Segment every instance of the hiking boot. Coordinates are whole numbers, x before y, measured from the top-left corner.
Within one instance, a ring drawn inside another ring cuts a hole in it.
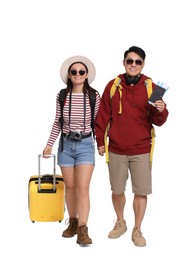
[[[63,231],[62,236],[65,237],[73,237],[76,233],[77,235],[78,223],[78,219],[76,218],[70,218],[69,221],[69,225],[67,229]]]
[[[92,240],[93,239],[89,238],[88,233],[88,227],[85,225],[81,225],[83,226],[79,226],[78,231],[77,243],[83,245],[92,244]]]
[[[144,237],[142,236],[142,232],[140,231],[136,228],[134,228],[132,232],[132,240],[135,246],[142,247],[146,246],[146,241]]]
[[[122,235],[127,231],[127,228],[125,220],[121,221],[116,221],[114,228],[109,232],[108,237],[109,238],[113,239],[118,238]]]

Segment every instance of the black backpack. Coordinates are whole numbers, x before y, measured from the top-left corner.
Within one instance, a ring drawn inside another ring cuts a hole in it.
[[[93,134],[93,136],[95,135],[94,130],[94,114],[96,99],[96,92],[98,92],[94,89],[92,87],[89,91],[89,95],[91,111],[91,126]],[[59,100],[61,112],[61,118],[60,116],[59,120],[61,127],[61,142],[63,148],[63,135],[62,135],[64,119],[63,121],[63,110],[64,104],[66,97],[67,93],[66,92],[66,88],[63,89],[61,89],[59,95]]]

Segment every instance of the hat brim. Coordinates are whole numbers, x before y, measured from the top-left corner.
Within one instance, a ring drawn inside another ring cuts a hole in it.
[[[68,74],[68,70],[70,66],[74,63],[81,62],[84,64],[85,64],[88,69],[88,83],[90,84],[94,80],[96,72],[94,64],[87,58],[83,56],[72,56],[64,61],[62,65],[60,70],[60,74],[61,78],[66,85],[67,83],[68,77],[67,79]]]

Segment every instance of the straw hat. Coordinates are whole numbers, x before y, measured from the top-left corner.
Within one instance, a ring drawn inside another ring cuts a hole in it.
[[[61,78],[65,84],[67,84],[67,80],[68,70],[71,65],[75,63],[80,62],[84,64],[88,69],[88,82],[89,84],[94,80],[96,72],[94,64],[87,58],[83,56],[72,56],[64,61],[62,65],[60,70],[60,74]]]

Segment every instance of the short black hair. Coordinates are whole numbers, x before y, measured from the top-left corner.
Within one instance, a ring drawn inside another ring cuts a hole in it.
[[[135,46],[130,47],[128,50],[127,49],[124,53],[124,59],[126,59],[126,58],[128,54],[128,53],[133,52],[134,52],[140,56],[143,60],[144,62],[146,55],[144,51],[144,50],[139,47]]]

